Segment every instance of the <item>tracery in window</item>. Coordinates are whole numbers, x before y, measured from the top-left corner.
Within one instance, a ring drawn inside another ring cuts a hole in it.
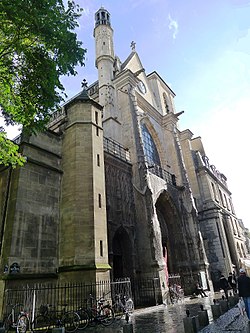
[[[152,163],[160,166],[160,160],[158,152],[155,144],[152,137],[147,128],[143,123],[142,127],[142,131],[143,143],[144,153],[146,157],[146,159],[148,163]]]

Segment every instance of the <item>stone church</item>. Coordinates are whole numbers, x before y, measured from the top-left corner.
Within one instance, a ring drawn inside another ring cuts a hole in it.
[[[115,54],[110,16],[106,9],[100,8],[95,15],[94,35],[96,50],[96,65],[98,72],[98,81],[87,87],[85,83],[81,92],[65,103],[62,109],[52,115],[47,131],[30,137],[21,136],[17,139],[21,150],[27,161],[24,167],[14,169],[2,166],[0,170],[0,249],[1,291],[13,284],[41,281],[96,281],[121,278],[151,277],[158,278],[164,292],[167,287],[169,274],[179,274],[186,293],[191,292],[195,282],[202,280],[204,286],[212,289],[210,266],[216,253],[209,254],[209,242],[201,236],[207,230],[199,224],[201,219],[197,208],[203,210],[203,219],[209,207],[209,200],[204,201],[196,186],[196,199],[191,185],[195,183],[197,159],[202,154],[196,146],[190,131],[179,131],[178,124],[180,113],[176,112],[174,104],[175,93],[157,72],[147,74],[135,49],[135,43],[131,43],[132,51],[123,63]],[[226,275],[231,268],[231,260],[226,267],[219,268]],[[226,232],[219,234],[222,241],[228,243]],[[227,246],[223,254],[231,255]],[[211,176],[216,187],[219,181]]]

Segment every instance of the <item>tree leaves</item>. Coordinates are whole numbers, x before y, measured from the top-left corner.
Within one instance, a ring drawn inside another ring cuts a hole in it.
[[[25,162],[25,158],[18,152],[19,146],[15,144],[11,141],[7,139],[6,134],[5,132],[0,132],[0,164],[7,166],[11,164],[14,169],[17,165],[22,166],[23,166]]]
[[[69,1],[66,9],[62,0],[0,0],[0,107],[5,118],[6,124],[22,124],[28,132],[36,132],[45,128],[52,112],[58,109],[65,95],[63,86],[60,81],[60,75],[77,75],[75,68],[78,65],[84,65],[84,57],[86,50],[82,48],[82,42],[77,40],[77,36],[74,30],[78,25],[77,20],[82,10],[73,1]]]

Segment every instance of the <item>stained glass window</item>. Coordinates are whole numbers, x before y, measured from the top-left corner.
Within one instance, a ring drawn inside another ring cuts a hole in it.
[[[146,155],[146,159],[148,163],[152,163],[157,165],[160,166],[160,160],[158,152],[155,144],[152,137],[147,128],[143,123],[142,128],[143,143],[144,149],[144,154]]]

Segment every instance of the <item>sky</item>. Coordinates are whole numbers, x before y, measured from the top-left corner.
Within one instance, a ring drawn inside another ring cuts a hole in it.
[[[175,101],[176,112],[184,110],[184,114],[180,116],[179,125],[180,130],[190,129],[195,137],[200,136],[203,142],[206,154],[209,158],[210,164],[215,165],[217,169],[227,177],[228,188],[232,193],[232,198],[237,217],[243,220],[246,227],[250,228],[249,204],[248,191],[250,187],[250,178],[248,174],[248,158],[247,136],[249,128],[248,121],[248,111],[250,107],[250,0],[212,0],[208,1],[194,0],[105,0],[75,0],[83,9],[82,16],[79,21],[80,25],[76,30],[78,37],[83,43],[83,47],[87,48],[85,66],[78,69],[78,75],[74,77],[63,77],[62,81],[69,99],[81,90],[81,83],[84,78],[90,84],[97,80],[97,71],[95,67],[95,44],[93,35],[94,23],[94,13],[102,6],[110,12],[111,18],[111,24],[114,31],[114,41],[115,53],[123,62],[131,52],[130,44],[132,40],[136,42],[136,49],[147,75],[155,70],[176,94]]]

